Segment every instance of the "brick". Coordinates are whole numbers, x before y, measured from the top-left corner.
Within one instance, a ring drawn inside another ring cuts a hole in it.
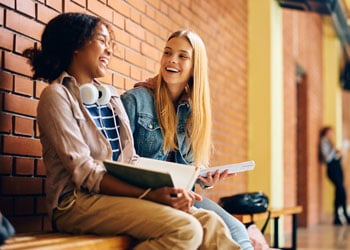
[[[143,56],[138,53],[134,52],[135,51],[129,50],[127,49],[125,52],[125,60],[131,63],[140,67],[144,67],[145,63],[145,60]]]
[[[46,4],[59,12],[62,12],[62,1],[52,0],[46,0]]]
[[[13,215],[14,201],[14,199],[10,197],[0,197],[1,211],[1,213],[5,216],[9,216]]]
[[[13,48],[14,34],[8,30],[3,28],[0,28],[0,48],[6,49],[8,50],[12,50]]]
[[[12,174],[13,161],[13,157],[11,156],[0,155],[0,174]]]
[[[122,29],[124,29],[125,25],[125,17],[122,15],[116,12],[113,12],[113,22],[112,20],[113,25],[114,25]]]
[[[38,139],[39,139],[40,135],[40,133],[38,123],[36,119],[34,122],[35,129],[35,133],[34,137]]]
[[[146,17],[152,19],[152,20],[155,19],[156,11],[154,8],[154,7],[148,5],[147,7],[146,5],[146,15],[141,16],[144,17]]]
[[[130,48],[138,52],[141,52],[141,41],[138,39],[134,37],[130,37]]]
[[[14,91],[17,93],[29,96],[32,96],[34,92],[34,90],[33,81],[28,78],[23,77],[16,75],[15,74],[14,81]]]
[[[18,175],[28,175],[33,176],[34,174],[34,159],[32,158],[21,158],[19,157],[15,159],[15,174]]]
[[[132,10],[133,8],[138,10],[142,12],[143,13],[145,13],[146,9],[146,5],[145,1],[133,0],[127,0],[127,1],[131,6]]]
[[[132,89],[135,83],[135,81],[130,79],[126,79],[125,82],[125,90],[127,90]]]
[[[34,46],[34,42],[31,40],[25,37],[20,35],[16,35],[15,38],[15,52],[20,53],[18,54],[23,54],[24,50],[28,48],[33,48]]]
[[[98,78],[98,80],[104,83],[108,84],[112,84],[112,73],[109,71],[108,70],[104,77]]]
[[[125,50],[124,46],[118,43],[116,43],[114,47],[113,54],[115,56],[121,59],[124,59],[125,57]]]
[[[169,18],[170,14],[169,15],[161,14],[163,13],[158,13],[156,16],[156,22],[161,24],[162,27],[164,27],[172,32],[175,31],[174,24],[173,20]],[[185,27],[187,26],[183,24],[186,19],[183,18],[183,16],[180,16],[179,13],[176,12],[176,16],[178,16],[178,17],[181,21],[180,23],[184,25]],[[173,16],[170,17],[173,18]]]
[[[124,16],[124,17],[129,18],[130,18],[130,15],[131,9],[129,5],[123,1],[108,0],[108,6],[112,7],[113,9]]]
[[[41,195],[43,191],[43,179],[41,178],[27,177],[2,176],[1,179],[1,186],[2,194],[5,195]]]
[[[42,231],[43,216],[19,216],[15,217],[10,217],[8,218],[16,230],[16,233],[23,233],[34,232],[38,232]]]
[[[36,205],[36,213],[39,214],[46,214],[47,212],[46,201],[46,197],[42,196],[43,197],[38,197],[35,199]]]
[[[17,113],[34,117],[36,116],[36,109],[38,101],[23,96],[12,94],[5,94],[4,106],[4,110],[6,111],[13,112]]]
[[[131,66],[130,71],[130,77],[135,80],[138,81],[142,80],[141,79],[141,69],[137,67]]]
[[[31,197],[19,197],[15,199],[15,206],[14,211],[15,215],[30,215],[34,213],[34,199]]]
[[[130,35],[125,32],[122,30],[116,29],[115,32],[116,37],[116,41],[124,45],[129,46],[130,44]]]
[[[13,75],[11,73],[0,70],[0,89],[11,91],[13,90]]]
[[[24,16],[12,11],[7,11],[6,14],[6,27],[20,33],[28,36],[39,41],[41,37],[42,32],[45,26],[39,23],[34,20]]]
[[[161,51],[160,53],[159,49],[149,45],[149,44],[143,42],[141,45],[141,54],[146,56],[151,59],[158,60],[161,58]]]
[[[152,72],[154,72],[154,74],[158,73],[159,69],[159,65],[158,61],[153,60],[146,58],[145,65],[145,67],[144,68],[149,71]]]
[[[145,36],[145,30],[138,24],[128,19],[126,19],[125,22],[125,30],[132,35],[137,37],[142,40],[144,40]]]
[[[46,6],[39,4],[37,6],[38,12],[37,10],[38,14],[37,19],[42,22],[44,23],[48,23],[48,22],[59,14],[60,13]]]
[[[123,89],[124,87],[125,79],[120,75],[115,73],[114,75],[113,73],[113,86],[114,86],[118,88]]]
[[[100,2],[95,0],[87,0],[87,5],[88,9],[97,15],[102,17],[107,20],[112,20],[113,18],[113,10]]]
[[[109,63],[109,68],[116,72],[129,76],[130,70],[130,65],[126,62],[115,57],[111,57],[111,59]]]
[[[34,134],[34,123],[33,119],[21,117],[19,116],[15,116],[15,124],[14,133],[17,135],[33,136]]]
[[[7,70],[11,71],[28,76],[30,76],[32,75],[30,66],[27,62],[27,58],[11,53],[5,51],[4,56],[4,68]]]
[[[147,3],[154,7],[155,8],[159,10],[160,8],[160,6],[161,0],[147,0]]]
[[[145,29],[150,31],[156,34],[158,33],[159,28],[159,24],[153,19],[146,16],[142,16],[141,20],[141,24]]]
[[[17,9],[18,11],[28,15],[32,17],[35,17],[35,3],[34,1],[30,1],[16,0],[17,4]]]
[[[64,0],[64,11],[62,12],[86,12],[85,7],[84,5],[83,7],[75,3],[70,0]]]
[[[0,113],[0,132],[7,133],[9,134],[12,133],[12,116],[9,114],[5,113],[1,112],[3,113]]]
[[[36,161],[36,165],[35,176],[46,176],[47,172],[45,171],[47,171],[43,161],[42,159],[37,159]]]
[[[3,26],[4,24],[4,9],[0,7],[0,26]]]
[[[25,156],[41,157],[41,151],[42,153],[40,141],[36,139],[27,138],[23,137],[11,136],[4,135],[2,136],[3,144],[3,153],[8,154],[13,154]]]
[[[83,7],[86,7],[86,0],[71,0],[71,1],[76,3]]]
[[[35,80],[35,88],[34,92],[35,92],[34,96],[35,98],[39,98],[41,94],[44,89],[44,88],[48,86],[48,83],[46,82],[41,81],[37,80],[36,82]]]
[[[138,24],[140,24],[141,20],[141,14],[138,10],[132,9],[131,10],[130,19],[134,22]]]
[[[141,72],[141,79],[144,80],[142,79],[147,79],[151,77],[152,76],[156,75],[156,73],[150,73],[149,71],[143,70]]]
[[[5,5],[8,7],[12,8],[13,10],[15,7],[15,1],[13,0],[0,0],[0,4]]]

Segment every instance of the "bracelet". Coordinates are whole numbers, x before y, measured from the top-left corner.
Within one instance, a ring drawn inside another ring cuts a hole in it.
[[[142,199],[153,189],[149,188],[145,190],[144,193],[141,194],[138,198],[138,199]]]

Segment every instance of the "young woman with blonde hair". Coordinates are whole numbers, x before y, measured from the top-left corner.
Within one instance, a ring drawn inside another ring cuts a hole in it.
[[[195,33],[186,29],[182,29],[171,34],[167,41],[161,58],[159,74],[151,79],[136,84],[134,88],[124,93],[121,97],[125,108],[128,114],[134,139],[136,152],[141,156],[196,166],[207,167],[209,163],[212,145],[211,136],[212,124],[209,81],[206,48],[201,38]],[[216,203],[204,196],[201,202],[195,202],[195,207],[211,210],[219,214],[229,228],[233,239],[239,243],[242,249],[253,249],[245,227],[242,223],[229,214]],[[221,176],[218,172],[206,177],[199,177],[198,181],[203,188],[210,188],[217,182],[228,175],[226,171]]]

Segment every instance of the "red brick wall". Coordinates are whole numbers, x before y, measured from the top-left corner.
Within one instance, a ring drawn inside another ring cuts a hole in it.
[[[300,225],[305,226],[315,224],[320,220],[322,209],[322,172],[318,163],[317,156],[318,132],[322,124],[322,18],[320,15],[308,12],[295,11],[284,9],[283,14],[284,64],[284,140],[284,146],[285,204],[288,205],[300,204],[304,206],[304,211],[299,218]],[[301,107],[303,114],[299,121],[303,125],[297,129],[297,98],[296,69],[295,64],[297,63],[305,70],[305,77],[301,84]],[[302,140],[303,145],[299,145],[302,151],[297,152],[297,133]],[[299,155],[299,165],[297,165],[297,158]]]
[[[14,225],[18,232],[49,230],[45,207],[45,168],[41,159],[41,147],[35,118],[37,105],[42,89],[47,85],[39,81],[32,81],[30,68],[21,54],[24,49],[39,44],[41,33],[46,23],[53,17],[62,12],[77,11],[103,16],[113,25],[117,39],[117,46],[110,64],[110,71],[102,81],[115,85],[122,90],[131,88],[135,82],[155,74],[158,70],[158,63],[165,40],[170,33],[182,27],[192,28],[201,36],[206,44],[209,57],[210,76],[214,114],[214,133],[215,153],[212,161],[213,165],[246,160],[247,153],[247,0],[207,0],[185,0],[181,1],[165,0],[127,1],[115,0],[0,0],[0,129],[0,209]],[[207,194],[215,200],[222,196],[246,190],[246,175],[243,174],[223,183]]]

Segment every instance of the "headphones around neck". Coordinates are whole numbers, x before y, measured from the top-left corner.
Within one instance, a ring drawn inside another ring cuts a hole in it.
[[[96,85],[89,83],[88,84],[84,84],[79,87],[82,100],[84,104],[89,105],[96,103],[99,105],[105,105],[109,103],[111,97],[111,93],[110,89],[106,86],[102,84],[100,85]]]

